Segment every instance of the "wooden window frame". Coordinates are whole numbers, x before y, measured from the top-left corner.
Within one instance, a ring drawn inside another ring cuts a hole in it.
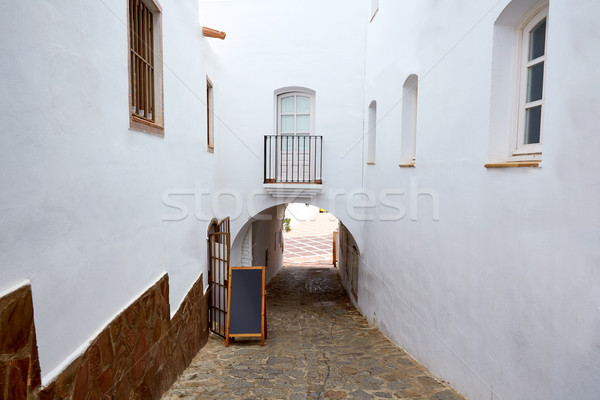
[[[214,87],[212,82],[207,75],[206,80],[206,100],[207,122],[207,151],[214,154]]]
[[[164,120],[162,42],[162,8],[156,0],[127,0],[127,15],[128,27],[127,32],[128,54],[128,86],[129,100],[128,105],[129,129],[164,137]],[[139,104],[134,104],[134,98],[139,98],[140,93],[144,94],[147,103],[153,104],[152,115],[149,119],[146,109],[143,115],[138,114]],[[140,55],[143,59],[144,69],[142,73],[138,72],[135,76],[145,80],[145,89],[138,90],[138,85],[134,86],[134,64],[137,71],[141,71],[139,64]],[[142,26],[144,38],[132,33],[132,21]],[[142,54],[136,51],[149,42],[151,47],[150,54]],[[140,21],[140,9],[146,9],[152,15]],[[134,87],[137,92],[134,96]],[[134,44],[137,37],[138,43]]]

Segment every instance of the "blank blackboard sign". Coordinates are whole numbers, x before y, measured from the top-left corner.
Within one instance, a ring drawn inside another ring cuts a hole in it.
[[[228,346],[230,337],[261,337],[261,345],[264,345],[265,291],[265,266],[257,267],[230,267],[228,283],[229,288],[228,293],[228,305],[226,333],[226,346]]]

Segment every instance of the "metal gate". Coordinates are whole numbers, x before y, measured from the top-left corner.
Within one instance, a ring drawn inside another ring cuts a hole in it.
[[[229,218],[226,218],[217,225],[217,232],[209,234],[208,240],[209,254],[209,290],[210,294],[209,301],[209,324],[210,330],[221,337],[225,337],[225,333],[227,316],[227,298],[230,251],[230,243]]]

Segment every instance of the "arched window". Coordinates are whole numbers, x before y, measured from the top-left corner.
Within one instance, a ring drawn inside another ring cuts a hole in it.
[[[498,17],[494,25],[490,122],[490,137],[487,167],[506,166],[537,166],[542,156],[547,41],[548,17],[548,1],[524,0],[513,0],[504,9]]]
[[[406,80],[403,86],[402,99],[402,117],[401,140],[401,147],[400,166],[414,166],[416,159],[416,136],[417,114],[418,86],[418,76],[412,73]]]
[[[546,37],[548,10],[547,6],[531,16],[520,29],[520,47],[519,73],[517,87],[519,99],[519,105],[517,123],[517,138],[513,155],[541,153],[542,137],[542,120],[544,100],[544,83],[546,59]]]
[[[367,134],[368,140],[368,146],[367,163],[371,164],[375,164],[376,154],[376,136],[377,114],[377,105],[376,101],[372,101],[369,106],[368,123],[368,130]]]
[[[315,92],[309,89],[297,87],[289,87],[276,91],[277,99],[277,134],[282,135],[290,135],[301,136],[314,134],[314,102]]]
[[[290,183],[322,183],[322,137],[315,134],[315,91],[307,88],[299,87],[285,87],[275,91],[275,129],[276,135],[266,137],[265,142],[265,169],[265,183],[271,182]]]

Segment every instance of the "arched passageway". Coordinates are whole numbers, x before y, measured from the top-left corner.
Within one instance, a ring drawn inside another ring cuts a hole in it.
[[[323,260],[304,254],[307,262],[284,263],[283,229],[286,208],[280,205],[266,209],[243,227],[232,242],[232,266],[243,260],[254,265],[267,265],[271,278],[267,288],[267,313],[268,337],[263,348],[256,340],[237,340],[226,348],[223,339],[214,334],[210,334],[209,341],[162,400],[173,400],[183,398],[221,399],[291,399],[398,398],[459,400],[462,399],[445,384],[434,379],[426,370],[386,338],[363,317],[353,304],[358,292],[359,278],[359,248],[350,231],[341,223],[337,224],[338,233],[337,237],[338,259],[336,268],[330,256]],[[315,224],[325,228],[322,232],[333,241],[333,224]],[[308,229],[295,223],[297,230]]]
[[[319,207],[302,203],[293,203],[289,204],[279,204],[265,209],[258,213],[239,230],[232,241],[231,254],[231,265],[250,266],[266,265],[266,278],[268,282],[276,276],[283,266],[305,266],[336,267],[343,287],[357,300],[360,282],[359,259],[360,250],[356,240],[345,224],[334,215]]]

